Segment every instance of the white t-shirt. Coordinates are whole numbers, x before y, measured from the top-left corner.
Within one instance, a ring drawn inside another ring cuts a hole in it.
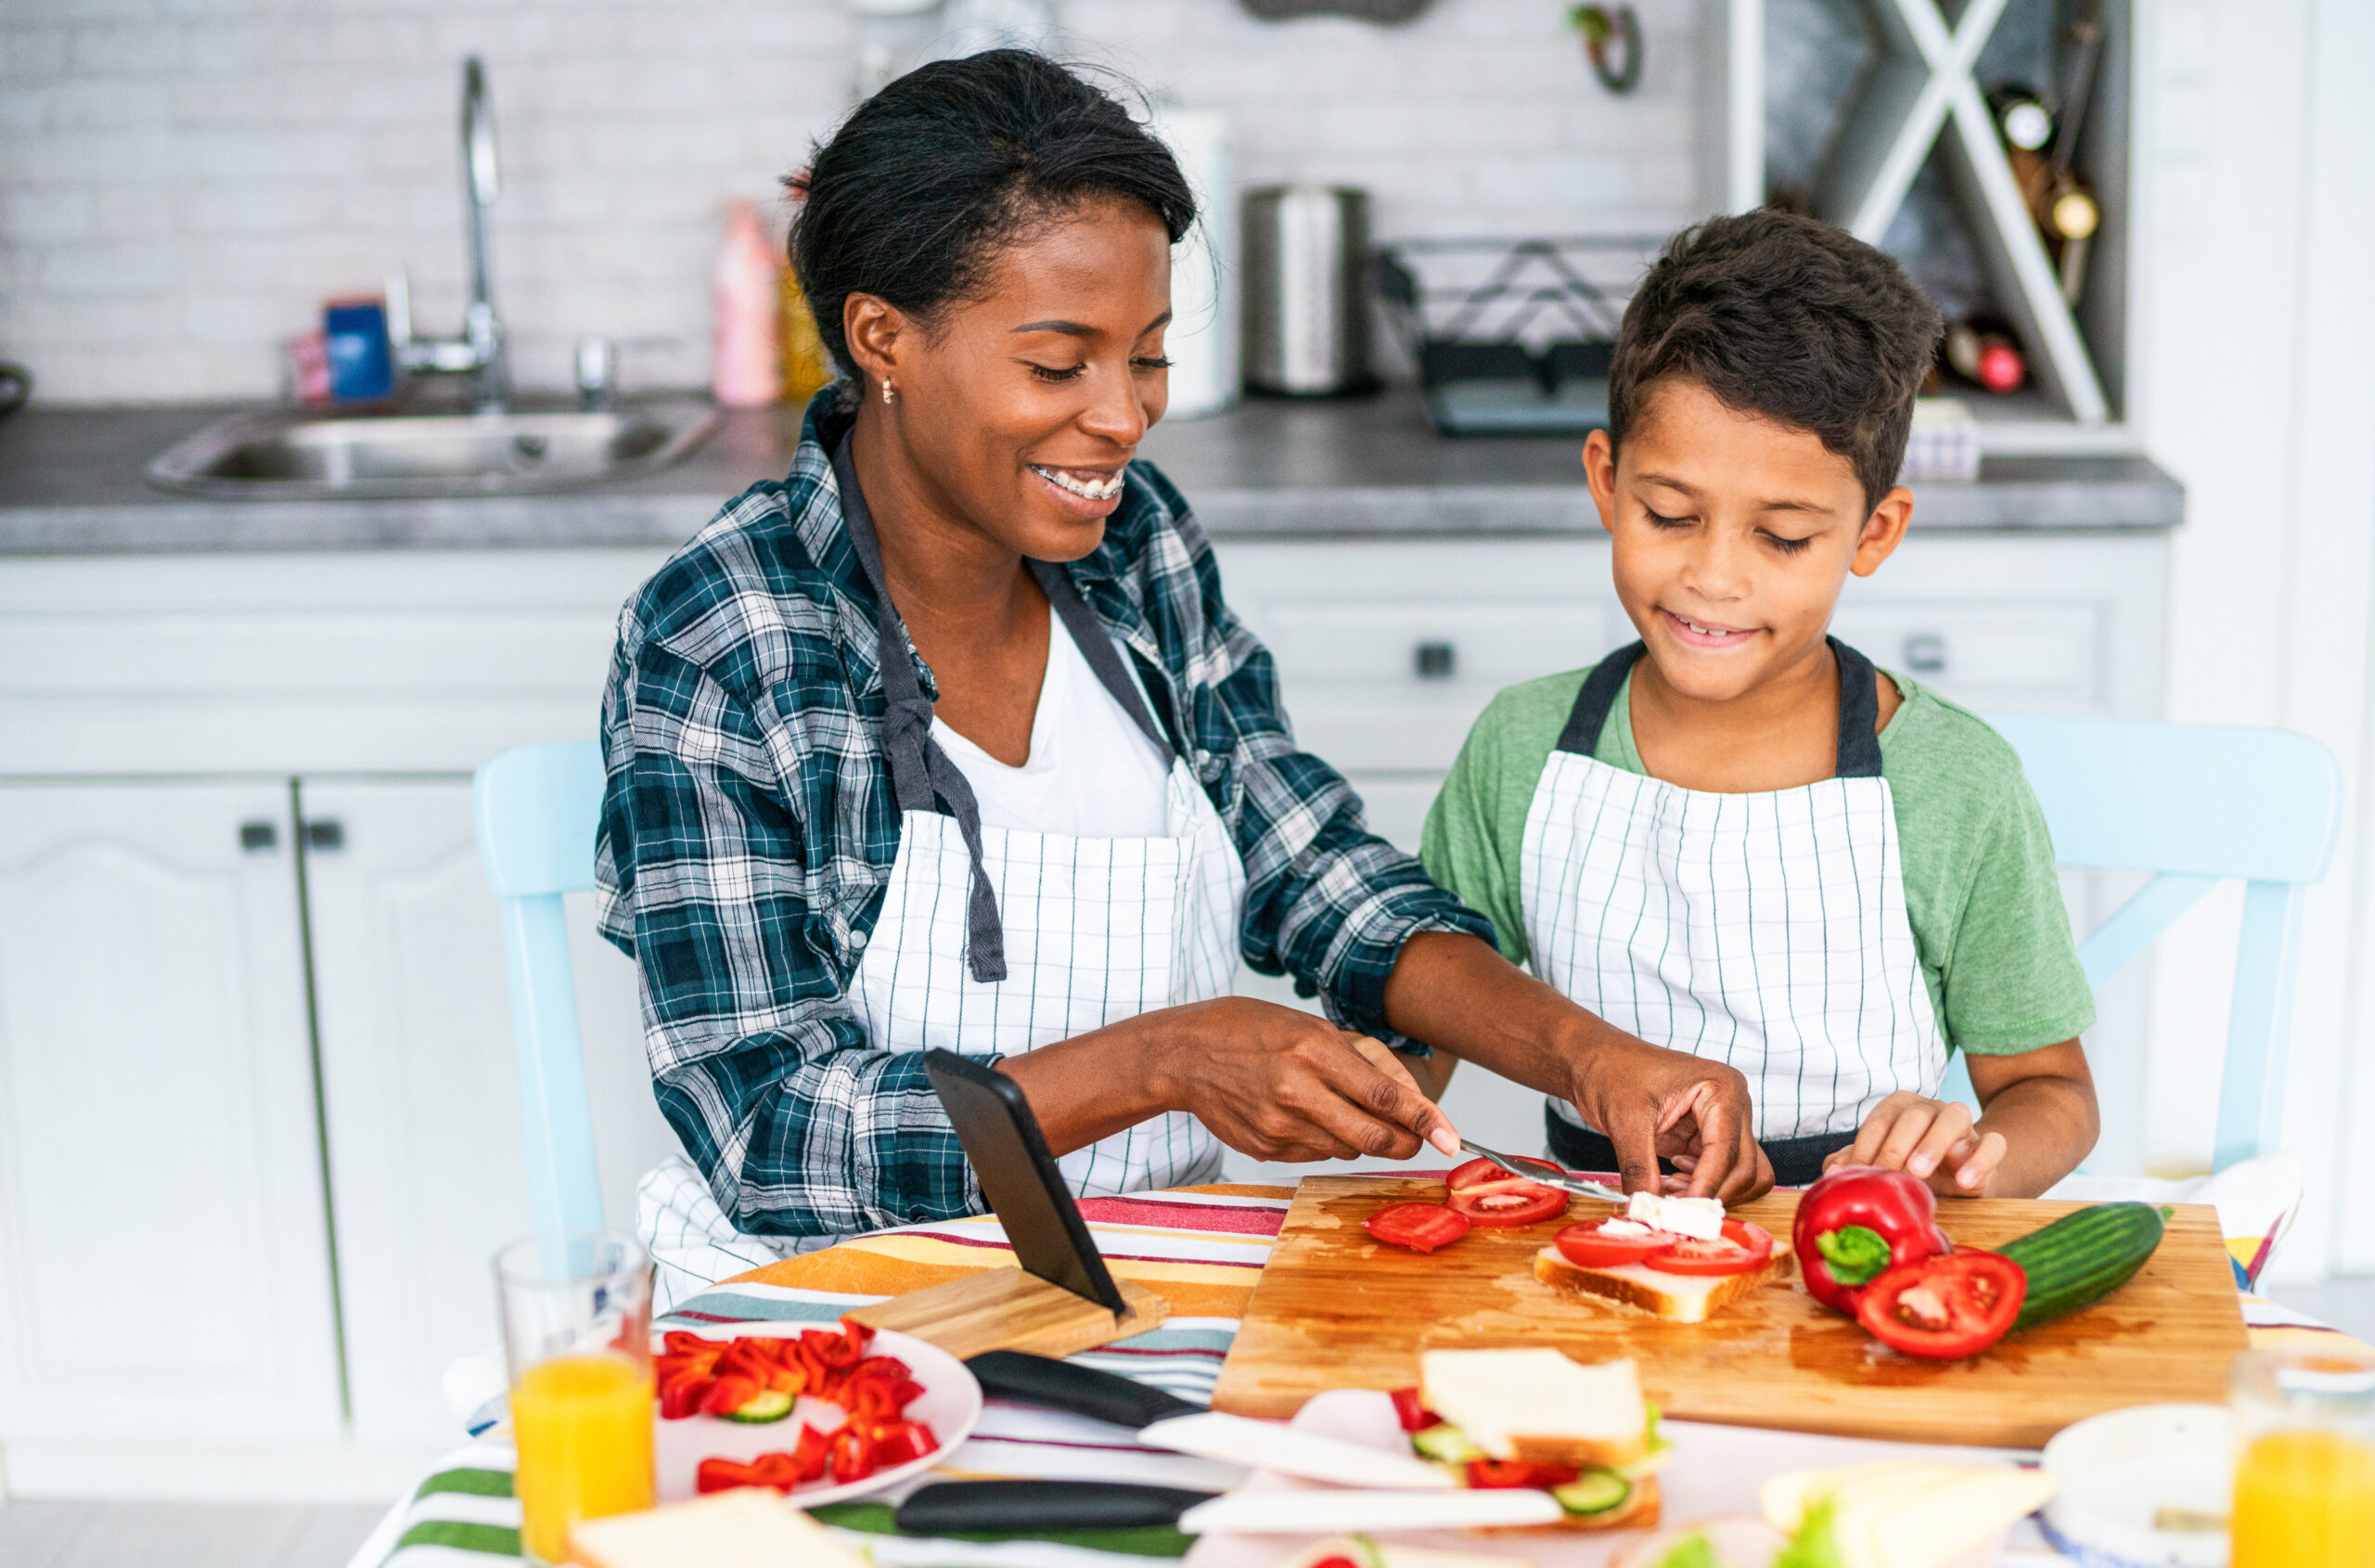
[[[936,717],[932,736],[972,788],[985,826],[1089,839],[1158,837],[1169,834],[1167,766],[1154,745],[1097,678],[1073,639],[1051,610],[1049,652],[1025,765],[1015,768],[995,758]]]

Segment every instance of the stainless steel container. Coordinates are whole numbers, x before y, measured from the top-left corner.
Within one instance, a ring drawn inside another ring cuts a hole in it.
[[[1249,390],[1295,396],[1329,396],[1366,391],[1376,385],[1369,366],[1370,274],[1367,193],[1355,188],[1296,185],[1256,188],[1246,195],[1240,239],[1244,291],[1241,305],[1243,373]]]

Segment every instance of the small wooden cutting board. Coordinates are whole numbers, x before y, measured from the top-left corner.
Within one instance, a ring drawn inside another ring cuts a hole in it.
[[[2111,1408],[2168,1401],[2225,1401],[2228,1361],[2247,1346],[2232,1271],[2212,1207],[2178,1205],[2157,1252],[2134,1279],[2092,1308],[2009,1338],[1973,1360],[1932,1364],[1899,1356],[1807,1295],[1794,1278],[1736,1301],[1702,1325],[1672,1324],[1540,1284],[1531,1260],[1563,1224],[1604,1218],[1614,1206],[1579,1198],[1565,1220],[1507,1229],[1476,1229],[1449,1248],[1425,1255],[1373,1241],[1360,1222],[1389,1202],[1443,1200],[1441,1180],[1343,1176],[1303,1180],[1215,1387],[1213,1407],[1252,1417],[1286,1418],[1325,1388],[1413,1386],[1423,1347],[1554,1345],[1585,1361],[1635,1357],[1647,1393],[1670,1415],[1689,1420],[1914,1441],[2035,1448],[2068,1423]],[[1958,1242],[1994,1248],[2086,1205],[2022,1200],[1942,1201],[1940,1222]],[[1788,1241],[1798,1195],[1777,1193],[1730,1210]]]

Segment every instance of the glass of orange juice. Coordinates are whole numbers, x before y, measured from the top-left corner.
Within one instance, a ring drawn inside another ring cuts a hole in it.
[[[654,1505],[653,1382],[650,1349],[648,1259],[634,1239],[611,1231],[536,1235],[507,1245],[494,1256],[510,1382],[509,1406],[517,1453],[515,1490],[522,1510],[521,1555],[535,1564],[566,1562],[566,1534],[575,1521],[648,1509]]]
[[[2363,1568],[2375,1563],[2375,1361],[2356,1354],[2292,1350],[2250,1352],[2235,1359],[2230,1381],[2237,1460],[2230,1518],[2231,1568]]]

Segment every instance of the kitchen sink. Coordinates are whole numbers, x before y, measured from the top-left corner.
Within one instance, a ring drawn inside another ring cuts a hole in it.
[[[720,419],[712,406],[690,398],[629,405],[605,411],[558,410],[381,416],[330,416],[292,410],[238,416],[209,426],[161,454],[147,469],[149,481],[167,489],[221,498],[438,497],[542,493],[590,486],[660,471],[692,451]]]

